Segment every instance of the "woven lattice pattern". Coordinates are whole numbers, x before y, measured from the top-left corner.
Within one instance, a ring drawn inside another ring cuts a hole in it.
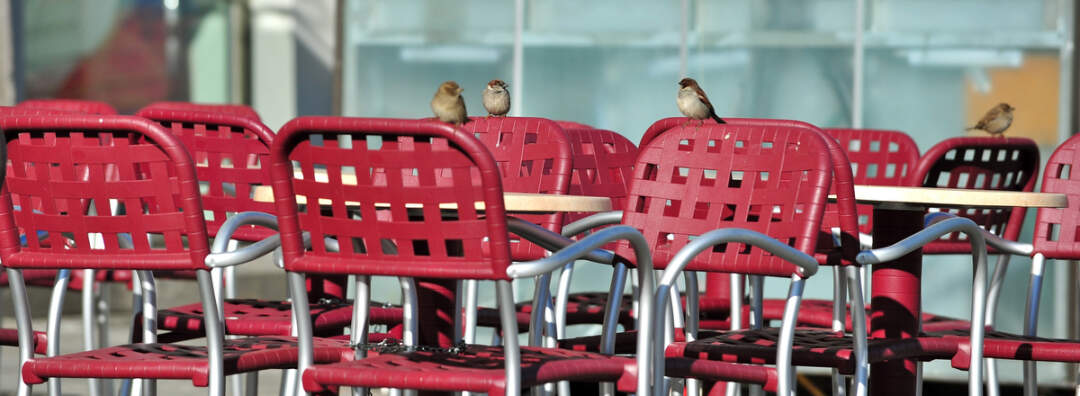
[[[214,104],[183,102],[175,102],[167,101],[165,102],[155,102],[143,108],[140,112],[147,110],[197,111],[218,114],[239,116],[262,122],[261,119],[255,110],[249,106],[236,104]]]
[[[116,346],[97,350],[31,360],[25,364],[22,372],[26,382],[32,384],[42,383],[49,377],[190,379],[196,386],[208,386],[208,365],[207,350],[204,346],[169,344],[144,344],[140,343]],[[236,340],[226,340],[224,347],[225,375],[268,369],[295,367],[298,353],[295,337],[253,337]],[[331,363],[350,359],[354,353],[347,340],[315,338],[314,361],[318,363]]]
[[[557,194],[566,194],[569,188],[572,160],[569,142],[561,128],[551,120],[527,117],[475,117],[461,127],[472,134],[490,150],[496,161],[502,178],[503,190],[509,192]],[[516,262],[543,258],[546,251],[538,246],[511,236],[511,255]],[[553,232],[559,232],[562,227],[564,215],[560,213],[544,214],[514,214],[519,218],[539,225]]]
[[[1024,138],[963,137],[948,139],[934,146],[921,157],[909,179],[909,185],[948,188],[1015,191],[1033,191],[1039,170],[1039,151],[1034,141]],[[938,210],[969,218],[987,230],[1006,239],[1014,240],[1018,238],[1026,212],[1025,208],[978,209],[974,208],[943,208]],[[953,233],[924,247],[924,253],[962,253],[970,251],[970,246],[963,234]]]
[[[569,141],[573,157],[573,165],[569,193],[574,195],[602,196],[612,198],[612,210],[623,210],[626,206],[627,192],[637,151],[633,143],[621,135],[612,131],[595,129],[564,129]],[[567,223],[586,217],[592,213],[568,213],[566,219]]]
[[[222,310],[227,334],[257,336],[286,335],[292,332],[291,315],[291,304],[286,301],[279,301],[248,299],[226,299]],[[352,317],[352,302],[344,300],[331,300],[310,304],[309,310],[315,336],[329,336],[342,334],[342,329],[349,325]],[[197,303],[158,311],[158,330],[175,331],[203,334],[204,330],[202,305]],[[372,305],[369,309],[369,323],[374,324],[395,325],[401,323],[403,316],[402,308],[392,307],[381,307]]]
[[[472,134],[435,121],[320,117],[304,117],[288,122],[276,139],[272,151],[275,201],[281,230],[286,269],[299,272],[491,279],[507,279],[505,268],[509,262],[504,210],[498,170],[491,155]],[[312,242],[307,250],[301,244],[299,231],[310,233]],[[307,205],[296,205],[296,197],[305,197]],[[487,207],[483,213],[475,208],[478,201]]]
[[[76,113],[103,115],[114,115],[118,113],[112,106],[104,102],[90,100],[70,99],[33,99],[20,102],[16,107],[25,108],[53,110]]]
[[[682,357],[706,360],[759,364],[774,364],[776,356],[776,347],[779,336],[777,327],[758,330],[745,330],[725,332],[701,332],[701,338],[691,342],[675,342],[664,351],[667,357]],[[834,367],[847,375],[853,372],[853,342],[850,336],[825,330],[798,329],[795,334],[792,362],[795,366]],[[931,337],[870,340],[868,344],[868,358],[871,363],[894,359],[905,358],[939,359],[952,357],[957,351],[956,344]]]
[[[0,251],[5,266],[21,268],[147,269],[160,270],[204,269],[203,259],[208,249],[192,161],[179,142],[169,134],[149,121],[138,117],[65,115],[0,118],[0,125],[8,139],[9,173],[4,186],[10,194],[0,198]],[[46,243],[42,235],[62,236],[65,243]],[[16,209],[11,201],[27,204]]]
[[[1036,253],[1042,253],[1049,258],[1075,260],[1080,259],[1080,199],[1080,169],[1071,169],[1080,163],[1080,139],[1074,136],[1059,146],[1051,156],[1047,163],[1041,189],[1043,192],[1062,193],[1068,196],[1068,208],[1040,208],[1037,213],[1036,227],[1033,242]]]
[[[503,395],[505,384],[504,356],[500,347],[469,345],[458,353],[421,351],[398,354],[385,354],[361,360],[316,366],[306,371],[303,376],[304,388],[309,391],[321,390],[325,386],[349,386],[382,387],[428,390],[460,390]],[[615,382],[623,376],[627,359],[569,350],[522,347],[521,366],[522,386],[531,386],[558,380],[574,380]]]
[[[696,236],[717,228],[738,227],[761,232],[809,254],[813,253],[830,182],[831,170],[830,158],[823,139],[814,132],[795,127],[746,125],[694,125],[671,127],[640,147],[627,207],[624,213],[624,223],[640,229],[650,243],[656,268],[664,268],[674,254]],[[700,254],[688,265],[687,270],[787,276],[795,272],[795,266],[757,249],[737,244],[724,244]],[[634,257],[628,243],[621,242],[616,252],[625,257]]]
[[[215,235],[222,224],[233,214],[246,211],[273,213],[273,203],[254,201],[254,191],[258,186],[270,186],[269,147],[274,137],[273,132],[259,121],[239,116],[195,111],[167,110],[150,108],[141,110],[136,115],[158,122],[180,139],[195,161],[207,228],[211,235]],[[239,229],[231,236],[234,240],[257,241],[277,233],[264,227],[246,226]]]
[[[831,128],[824,130],[844,149],[851,164],[855,184],[864,185],[899,186],[906,185],[908,175],[913,169],[919,157],[918,147],[910,137],[902,132],[885,130]],[[865,234],[872,234],[872,205],[857,205],[859,230]],[[831,213],[839,209],[833,203],[826,208],[825,227],[838,226],[833,224],[835,217]]]

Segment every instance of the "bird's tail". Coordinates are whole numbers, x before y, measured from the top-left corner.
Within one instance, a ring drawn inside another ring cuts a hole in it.
[[[711,118],[716,121],[717,124],[726,124],[726,123],[723,119],[718,116],[712,113]]]

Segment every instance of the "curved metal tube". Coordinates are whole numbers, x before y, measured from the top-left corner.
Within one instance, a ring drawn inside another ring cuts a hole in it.
[[[1037,253],[1033,258],[1029,283],[1029,288],[1025,312],[1025,319],[1023,335],[1034,337],[1037,333],[1039,303],[1045,263],[1045,256],[1041,253]],[[1036,362],[1032,361],[1025,361],[1023,369],[1023,390],[1025,396],[1033,395],[1037,395],[1037,379]]]
[[[983,230],[970,219],[951,216],[940,220],[935,220],[923,230],[900,241],[891,246],[860,252],[855,259],[859,264],[874,264],[897,259],[944,235],[953,232],[962,232],[966,234],[972,247],[974,270],[972,294],[972,307],[970,341],[969,396],[983,396],[983,342],[985,330],[984,325],[986,316],[987,250]]]
[[[294,328],[297,333],[298,354],[297,369],[295,375],[295,382],[300,385],[302,376],[305,370],[313,365],[313,333],[312,324],[310,319],[310,312],[304,274],[293,272],[287,272],[290,293],[293,300],[293,315],[296,319]]]
[[[559,278],[558,286],[555,296],[555,315],[556,338],[565,338],[567,308],[571,282],[574,269],[574,262],[565,264]],[[601,226],[620,224],[622,217],[622,211],[610,211],[597,213],[587,217],[563,226],[562,235],[569,238]],[[616,290],[621,296],[627,272],[626,266],[617,262],[613,274],[612,285],[609,290],[616,291],[614,283],[618,282],[622,286]]]
[[[17,396],[30,396],[31,387],[23,381],[22,368],[25,363],[33,358],[34,350],[34,336],[32,327],[31,314],[25,285],[21,270],[8,268],[7,272],[17,325],[17,332],[19,344],[19,362],[17,392]]]
[[[707,232],[687,244],[672,257],[662,275],[655,296],[655,306],[664,308],[671,289],[678,276],[695,256],[717,244],[735,242],[753,245],[796,265],[802,275],[792,275],[793,282],[789,294],[788,308],[794,307],[793,313],[786,309],[784,326],[790,327],[789,331],[794,332],[794,317],[789,324],[788,315],[797,315],[797,309],[802,290],[803,278],[811,276],[818,270],[818,263],[813,257],[773,239],[765,234],[749,230],[734,228],[725,228]],[[784,379],[790,369],[790,352],[783,352],[783,345],[778,348],[777,366],[781,379],[780,386],[790,385],[790,379]],[[658,384],[663,383],[664,346],[657,342],[652,353],[654,357],[654,382]],[[654,324],[657,334],[664,330],[665,323],[657,320]],[[786,339],[782,333],[780,342],[793,342],[793,332]],[[786,365],[781,359],[789,359]]]
[[[205,264],[209,267],[224,267],[236,265],[248,262],[269,253],[280,246],[280,240],[278,235],[271,236],[243,248],[227,252],[228,244],[232,236],[241,226],[250,225],[255,225],[277,230],[278,228],[276,216],[261,212],[248,211],[239,213],[225,221],[220,228],[211,248],[211,254],[205,258]]]
[[[805,285],[805,279],[793,273],[785,306],[777,347],[776,368],[778,375],[777,395],[795,394],[795,369],[791,362],[791,357],[794,339],[794,334],[799,310]]]
[[[1030,257],[1033,253],[1034,249],[1032,244],[1008,240],[991,233],[979,227],[979,232],[983,237],[986,244],[1004,253]],[[927,227],[950,218],[961,218],[953,214],[942,212],[928,213],[924,218],[924,223]]]
[[[462,282],[464,290],[464,323],[464,330],[463,341],[468,344],[474,344],[476,341],[476,337],[478,297],[478,280],[469,279]]]
[[[562,229],[562,236],[571,237],[601,226],[618,224],[622,221],[623,211],[609,211],[607,212],[599,212],[571,223],[564,225]]]
[[[507,227],[510,232],[538,245],[549,251],[556,251],[564,248],[574,243],[575,241],[566,237],[543,228],[533,223],[516,218],[507,216]],[[581,258],[595,262],[609,264],[614,261],[614,254],[610,252],[600,249],[594,249]]]
[[[399,283],[402,290],[403,328],[403,341],[405,345],[412,346],[418,345],[418,315],[418,300],[417,287],[414,279],[407,277],[399,277]]]
[[[654,282],[652,260],[647,241],[635,228],[627,226],[615,226],[600,230],[540,260],[512,264],[507,269],[508,276],[515,278],[534,276],[556,269],[566,263],[584,257],[601,246],[615,240],[625,239],[629,241],[634,250],[638,273],[642,290],[650,291],[654,290]],[[637,389],[635,393],[639,396],[645,396],[650,393],[650,376],[653,360],[651,355],[653,338],[651,326],[639,326],[636,361],[638,365]],[[648,293],[643,293],[639,303],[639,323],[653,323],[653,305]],[[504,328],[511,328],[505,320],[513,320],[511,311],[510,318],[504,320]],[[662,384],[663,370],[658,370],[662,380],[656,384]],[[507,304],[513,304],[508,292]],[[500,300],[500,313],[504,302]],[[507,389],[512,389],[508,379]],[[513,337],[503,337],[505,341]]]
[[[868,368],[869,370],[865,305],[859,268],[855,266],[847,266],[842,269],[846,274],[851,306],[851,314],[853,326],[852,330],[854,345],[855,367],[854,380],[854,396],[866,396],[868,392]]]
[[[53,357],[58,356],[60,351],[60,322],[62,315],[62,310],[67,288],[70,282],[71,269],[63,269],[58,272],[56,281],[53,287],[50,299],[47,321],[47,357]],[[48,391],[50,395],[61,396],[61,387],[60,378],[48,378]]]

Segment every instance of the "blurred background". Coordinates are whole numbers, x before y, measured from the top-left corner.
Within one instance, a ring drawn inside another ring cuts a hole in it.
[[[1054,147],[1077,130],[1077,73],[1074,49],[1077,5],[1069,0],[262,0],[13,0],[0,4],[0,19],[11,27],[0,34],[0,106],[34,98],[81,98],[107,101],[125,114],[158,100],[252,104],[272,129],[299,115],[333,114],[411,118],[431,116],[428,103],[437,85],[447,79],[461,83],[471,114],[481,115],[480,93],[489,79],[507,80],[513,95],[513,114],[574,121],[616,131],[636,142],[654,120],[679,115],[674,102],[678,80],[685,75],[698,79],[721,116],[799,119],[824,127],[859,127],[902,130],[914,138],[923,152],[942,138],[958,136],[994,104],[1005,100],[1018,109],[1009,135],[1033,137],[1044,149],[1044,161]],[[924,310],[965,317],[968,308],[959,304],[935,306],[935,301],[968,301],[971,268],[963,258],[931,258],[924,266]],[[1071,263],[1058,262],[1048,268],[1050,283],[1042,308],[1040,336],[1077,336],[1077,272]],[[1027,262],[1015,258],[999,316],[1018,318],[1023,308]],[[1040,383],[1071,385],[1076,368],[1047,364],[1040,369]],[[927,378],[961,382],[967,375],[939,362],[927,366]],[[829,298],[827,275],[807,290],[809,296]],[[1018,382],[1020,365],[1003,364],[1004,380]],[[1019,320],[1000,324],[1003,330],[1020,331]],[[603,289],[604,285],[581,284],[582,288]],[[772,295],[783,295],[779,281]]]

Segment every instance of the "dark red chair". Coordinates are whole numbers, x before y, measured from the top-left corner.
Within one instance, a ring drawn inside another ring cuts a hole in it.
[[[503,165],[473,133],[437,121],[319,117],[304,117],[292,120],[282,128],[271,152],[276,208],[279,216],[285,267],[290,274],[290,286],[303,310],[304,274],[355,274],[363,284],[372,275],[496,281],[502,331],[513,334],[517,325],[510,287],[511,245],[502,196],[505,169],[520,170],[521,162]],[[409,349],[374,347],[380,354],[350,363],[312,366],[303,353],[300,366],[306,391],[317,392],[333,390],[339,386],[400,388],[445,391],[464,390],[494,394],[515,393],[522,387],[563,380],[602,381],[615,382],[644,394],[650,390],[630,380],[637,376],[631,359],[571,351],[517,346],[517,337],[503,337],[503,347],[464,345],[448,349],[428,346]],[[637,233],[626,227],[578,243],[600,246],[610,233]],[[329,182],[314,181],[314,168],[326,168]],[[302,342],[311,338],[310,322],[299,325]],[[643,283],[651,287],[651,266],[642,265]],[[356,184],[342,182],[342,175],[355,169]],[[438,321],[431,312],[420,316],[424,322]],[[310,248],[304,246],[303,233],[312,235]],[[311,203],[321,201],[328,210],[316,210]],[[297,196],[304,196],[309,205],[297,206]],[[336,241],[341,249],[329,249],[326,241]],[[364,293],[357,293],[357,304],[366,304]],[[362,316],[356,328],[362,332],[367,327]],[[554,255],[554,265],[562,266],[560,252]],[[484,202],[484,212],[477,211],[475,203]],[[649,360],[639,359],[645,370]],[[543,169],[537,163],[530,173]],[[454,208],[439,207],[454,203]]]
[[[1068,208],[1038,208],[1032,244],[1017,243],[1003,236],[996,238],[988,232],[987,241],[1001,253],[1033,257],[1022,336],[989,329],[983,343],[985,358],[1024,360],[1024,395],[1036,395],[1037,380],[1034,362],[1038,361],[1080,363],[1080,340],[1037,337],[1037,321],[1045,259],[1070,260],[1080,259],[1080,217],[1078,193],[1080,184],[1080,175],[1073,168],[1080,166],[1080,137],[1074,136],[1060,145],[1049,158],[1043,177],[1041,192],[1066,194],[1068,201]],[[944,329],[928,329],[928,335],[941,337],[960,346],[961,353],[966,354],[970,349],[969,334],[963,329]],[[954,359],[954,367],[967,369],[966,359]],[[1024,177],[1031,173],[1025,169]]]
[[[103,115],[114,115],[118,113],[112,106],[104,102],[91,100],[73,99],[29,99],[19,103],[15,106],[19,108],[53,110],[75,113]]]
[[[270,202],[259,202],[254,199],[254,190],[271,186],[268,155],[275,134],[255,118],[242,115],[191,110],[169,110],[174,105],[157,103],[139,111],[137,115],[154,121],[177,137],[194,159],[208,233],[213,238],[222,238],[254,243],[277,235],[276,229],[255,225],[242,225],[226,235],[218,234],[229,215],[246,212],[274,213],[274,205]],[[287,336],[293,333],[290,305],[288,301],[274,301],[259,299],[237,299],[228,292],[219,304],[223,314],[227,334],[249,336]],[[341,334],[351,321],[351,304],[343,299],[324,298],[320,295],[317,302],[311,308],[317,334],[324,336]],[[204,332],[202,305],[197,303],[161,310],[158,314],[158,329],[174,331],[176,337],[200,335]],[[372,308],[372,322],[379,324],[398,325],[401,321],[402,310],[391,308]],[[215,240],[214,248],[226,245]]]
[[[195,271],[206,318],[217,318],[217,309],[205,260],[209,249],[194,162],[178,139],[158,125],[141,117],[65,115],[0,118],[0,128],[5,133],[11,170],[0,196],[0,259],[7,268],[16,303],[16,317],[21,339],[28,340],[32,326],[21,271],[31,269],[123,269],[140,271],[139,278],[150,297],[154,288],[152,271]],[[220,322],[208,320],[206,346],[156,343],[155,321],[146,319],[143,324],[143,342],[45,358],[31,358],[25,350],[31,344],[22,342],[21,387],[41,383],[50,378],[135,378],[152,379],[143,389],[153,386],[153,379],[189,379],[197,386],[211,386],[213,394],[223,394],[225,374],[295,366],[297,353],[294,340],[287,337],[266,337],[224,341]],[[329,362],[351,357],[353,352],[344,342],[322,341],[314,357]],[[67,243],[42,244],[40,232],[63,236]],[[145,298],[143,307],[148,313],[156,309],[153,298]],[[100,235],[103,244],[91,244],[92,235]],[[121,210],[112,211],[109,200],[116,200]],[[11,203],[17,200],[25,205],[16,211]],[[79,167],[86,167],[89,177],[80,176]],[[41,211],[27,209],[40,205]]]
[[[824,131],[834,139],[845,152],[852,165],[853,180],[856,185],[874,185],[897,186],[905,185],[919,158],[919,151],[917,145],[908,135],[899,131],[864,129],[830,128]],[[809,299],[803,301],[798,321],[799,325],[827,328],[833,327],[836,313],[833,300],[821,300]],[[860,236],[868,236],[872,234],[872,205],[856,205]],[[784,308],[784,300],[769,299],[764,302],[763,317],[767,320],[781,320]],[[823,222],[823,230],[841,226],[837,223],[839,207],[834,204],[828,204]],[[850,317],[846,317],[845,328],[850,331],[851,327]],[[935,316],[927,313],[923,320],[937,320]]]
[[[248,118],[261,123],[261,119],[256,111],[250,106],[239,104],[214,104],[170,101],[164,101],[162,102],[154,102],[140,110],[141,111],[153,109],[154,110],[194,111],[233,115]]]
[[[635,177],[631,185],[629,205],[624,213],[623,224],[641,229],[652,248],[655,268],[665,268],[655,306],[667,308],[668,289],[682,270],[792,277],[793,296],[800,297],[802,278],[812,275],[818,267],[814,254],[832,174],[832,163],[824,138],[812,130],[792,125],[774,124],[768,125],[756,123],[669,127],[641,145],[635,167]],[[682,348],[711,340],[707,338],[690,344],[677,342],[668,347],[666,370],[656,370],[656,376],[690,377],[713,381],[735,380],[756,383],[773,389],[791,386],[783,362],[778,369],[753,365],[760,357],[742,359],[735,365],[711,354],[682,353]],[[712,238],[719,233],[751,233],[771,241],[771,245],[737,238],[713,245]],[[696,329],[696,299],[688,297],[687,329]],[[772,356],[771,362],[782,362],[777,353],[792,346],[774,344],[770,350],[760,352]],[[690,330],[686,340],[692,340],[697,331]],[[709,246],[696,249],[703,241],[709,241]],[[697,276],[687,273],[689,279]]]
[[[530,117],[474,117],[461,127],[472,134],[490,150],[498,165],[504,191],[526,193],[567,194],[570,185],[572,161],[570,144],[562,128],[552,120]],[[465,309],[464,338],[466,342],[474,341],[474,321],[477,325],[496,327],[500,325],[497,310],[474,307],[476,282],[469,280],[463,283],[467,295]],[[536,260],[545,256],[547,250],[535,244],[511,235],[511,256],[514,261]],[[515,217],[538,225],[552,232],[559,233],[565,220],[562,213],[545,214],[522,214]],[[522,330],[528,329],[531,322],[530,302],[524,302],[518,314],[519,325]],[[539,281],[536,292],[545,292],[547,279]],[[537,294],[533,300],[545,300],[544,295]]]

